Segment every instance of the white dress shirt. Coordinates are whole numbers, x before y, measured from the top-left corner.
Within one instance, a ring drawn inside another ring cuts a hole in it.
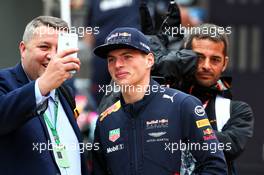
[[[58,107],[57,128],[57,132],[59,136],[60,142],[62,144],[66,147],[66,151],[70,166],[69,168],[62,168],[59,166],[61,174],[62,175],[81,175],[81,166],[80,149],[78,140],[65,112],[59,100],[58,102]],[[37,106],[41,104],[47,99],[48,99],[48,108],[47,108],[45,113],[52,124],[54,127],[55,119],[54,113],[55,103],[55,90],[52,90],[48,96],[42,96],[39,89],[38,84],[38,80],[37,78],[35,85],[35,90],[36,102]],[[50,128],[49,128],[47,124],[46,125],[48,129],[48,130],[52,146],[56,145],[55,141]],[[47,145],[46,147],[48,148],[52,148],[51,146]],[[55,158],[57,154],[56,155],[52,149]]]

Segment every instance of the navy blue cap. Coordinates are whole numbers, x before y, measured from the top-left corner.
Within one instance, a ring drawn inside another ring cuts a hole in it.
[[[151,52],[148,40],[147,39],[142,32],[141,33],[138,29],[127,27],[121,27],[115,29],[107,36],[105,40],[105,44],[103,44],[99,46],[94,49],[94,54],[100,57],[105,59],[110,51],[117,49],[127,48],[136,49],[141,51],[147,54]]]

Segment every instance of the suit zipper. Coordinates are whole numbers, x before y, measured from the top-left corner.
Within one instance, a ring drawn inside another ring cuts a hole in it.
[[[136,125],[136,121],[137,120],[133,119],[133,129],[134,143],[134,149],[135,153],[134,151],[135,166],[135,174],[137,174],[138,167],[138,163],[137,160],[138,162],[138,158],[137,143],[137,138]]]

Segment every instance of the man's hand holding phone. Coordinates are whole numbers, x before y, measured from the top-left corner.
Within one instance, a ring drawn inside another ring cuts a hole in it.
[[[60,32],[58,35],[58,44],[57,53],[59,53],[65,50],[71,49],[78,48],[78,35],[76,33],[72,33]],[[72,57],[77,58],[77,52],[71,54],[66,56],[67,57]],[[71,70],[70,72],[71,74],[75,74],[76,72],[76,70]]]
[[[64,32],[63,33],[59,33],[58,38],[57,54],[53,55],[54,56],[49,55],[47,56],[50,60],[48,65],[45,71],[40,77],[38,81],[38,84],[42,95],[46,95],[47,94],[52,90],[57,88],[66,80],[72,77],[74,73],[80,69],[80,61],[77,57],[77,53],[78,49],[77,45],[78,43],[78,38],[77,34],[71,34]]]

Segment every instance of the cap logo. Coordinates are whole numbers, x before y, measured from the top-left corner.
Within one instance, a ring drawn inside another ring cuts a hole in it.
[[[121,43],[119,42],[123,43],[127,43],[131,42],[131,35],[132,37],[131,33],[126,32],[123,32],[119,33],[115,33],[110,35],[107,39],[107,43]]]
[[[119,33],[119,36],[123,36],[126,37],[131,36],[131,34],[127,32],[126,32]]]
[[[113,33],[115,34],[111,34],[107,39],[107,42],[113,38],[118,36],[118,33]]]
[[[140,42],[140,45],[145,48],[149,51],[150,51],[150,47],[148,46],[144,43]]]

